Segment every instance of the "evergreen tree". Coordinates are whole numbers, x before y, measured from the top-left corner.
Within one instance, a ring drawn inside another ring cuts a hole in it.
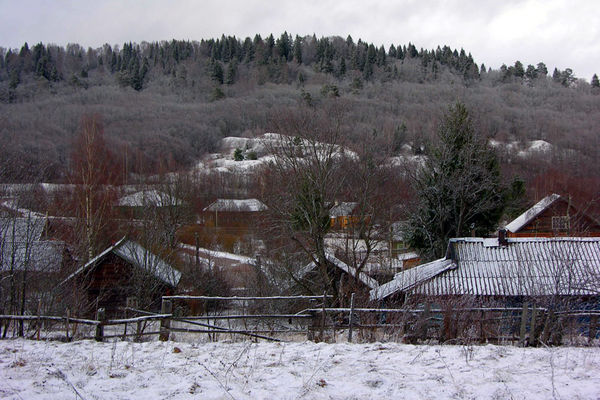
[[[279,57],[285,60],[286,61],[288,61],[291,55],[291,47],[290,40],[288,36],[287,32],[284,32],[279,39],[278,39],[276,44]]]
[[[537,78],[538,74],[537,70],[536,69],[533,65],[529,64],[527,67],[525,74],[525,75],[528,79],[533,80]]]
[[[293,45],[294,58],[297,64],[302,64],[302,39],[297,34]]]
[[[459,102],[449,109],[438,131],[439,145],[427,149],[427,160],[419,172],[414,186],[418,197],[418,208],[412,215],[407,226],[406,237],[411,247],[420,250],[426,260],[444,256],[449,238],[476,235],[486,235],[495,229],[504,209],[504,193],[500,183],[499,165],[495,155],[488,147],[484,139],[476,135],[466,107]]]
[[[224,75],[223,68],[220,62],[218,61],[213,61],[212,63],[211,78],[215,81],[220,84],[223,84],[224,79]]]
[[[390,57],[397,58],[397,54],[396,47],[392,44],[391,44],[388,51],[388,56]]]
[[[234,61],[233,61],[229,63],[226,74],[225,81],[226,84],[231,85],[235,82],[236,72],[236,65]]]
[[[536,69],[538,75],[541,76],[547,76],[548,72],[546,65],[542,62],[541,62],[537,64]]]
[[[557,83],[561,83],[561,74],[559,70],[555,67],[552,77],[553,81]]]
[[[600,82],[598,77],[597,74],[594,74],[591,80],[591,86],[595,88],[596,88],[600,87]]]
[[[523,64],[519,61],[517,60],[514,65],[514,76],[521,78],[525,75],[525,72]]]
[[[340,61],[339,72],[339,76],[344,77],[346,73],[346,64],[345,59],[343,56]]]

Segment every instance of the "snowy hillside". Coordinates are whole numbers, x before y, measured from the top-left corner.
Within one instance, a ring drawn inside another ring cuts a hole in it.
[[[1,340],[0,345],[0,398],[7,399],[225,399],[503,399],[598,399],[600,395],[600,348],[524,348],[493,346],[416,346],[391,343],[356,344],[274,343],[231,342],[199,343],[156,342],[140,343],[125,342],[103,343],[88,341],[69,343],[18,340]]]

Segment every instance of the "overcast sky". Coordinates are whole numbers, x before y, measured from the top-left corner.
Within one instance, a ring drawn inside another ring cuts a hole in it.
[[[371,1],[365,0],[281,0],[275,1],[227,0],[139,0],[135,1],[119,0],[0,0],[0,47],[19,48],[25,41],[31,45],[39,42],[60,44],[77,43],[85,47],[98,47],[105,43],[120,44],[126,41],[134,42],[179,39],[197,40],[218,37],[223,34],[241,37],[273,34],[278,37],[283,31],[302,36],[315,33],[318,37],[332,35],[347,36],[384,46],[413,43],[418,47],[431,49],[444,44],[471,52],[476,62],[497,69],[503,62],[508,65],[519,59],[524,65],[545,62],[549,70],[572,68],[576,76],[590,80],[593,73],[600,73],[600,2],[593,0],[525,0],[436,0]]]

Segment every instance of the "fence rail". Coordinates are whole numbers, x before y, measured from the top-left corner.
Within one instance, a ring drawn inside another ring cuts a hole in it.
[[[375,336],[384,334],[400,338],[405,341],[418,341],[434,339],[443,342],[467,340],[490,341],[511,341],[525,345],[550,344],[561,344],[563,331],[570,325],[579,336],[587,336],[588,344],[598,337],[600,310],[579,309],[555,311],[551,309],[525,304],[521,307],[432,308],[428,303],[421,308],[376,308],[354,307],[354,295],[348,307],[326,307],[326,301],[332,296],[274,296],[268,297],[164,296],[160,313],[128,307],[120,308],[126,315],[137,315],[129,318],[106,318],[106,311],[98,309],[96,319],[72,317],[69,312],[64,316],[24,315],[0,315],[0,325],[4,338],[12,322],[19,324],[18,334],[24,336],[24,324],[28,324],[27,332],[30,337],[39,339],[43,328],[64,332],[66,340],[72,340],[76,335],[79,324],[96,330],[91,334],[79,334],[79,338],[94,338],[99,341],[111,338],[134,338],[139,341],[145,336],[158,336],[160,340],[168,340],[173,332],[196,334],[207,334],[211,340],[218,340],[219,335],[241,335],[256,339],[279,341],[286,340],[275,335],[304,333],[310,340],[328,340],[332,336],[347,333],[349,342],[353,340],[353,335],[360,335],[362,340],[379,339]],[[179,315],[173,311],[173,301],[183,302],[198,301],[228,301],[238,306],[233,314],[195,315]],[[239,303],[244,311],[249,303],[258,302],[263,305],[266,300],[274,301],[293,300],[324,300],[320,307],[306,308],[299,312],[241,312]]]

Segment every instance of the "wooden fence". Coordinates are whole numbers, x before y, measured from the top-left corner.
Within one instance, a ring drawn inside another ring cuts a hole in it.
[[[136,315],[130,318],[108,319],[103,308],[97,311],[96,319],[73,318],[68,312],[63,316],[26,316],[0,315],[0,324],[5,338],[12,324],[17,335],[23,336],[27,325],[27,337],[41,339],[41,331],[64,332],[62,339],[70,340],[74,338],[102,340],[114,338],[141,340],[145,336],[158,336],[159,340],[167,340],[178,334],[206,334],[210,340],[218,340],[225,335],[242,335],[250,338],[277,341],[286,340],[292,334],[304,336],[310,340],[325,341],[335,341],[342,335],[347,335],[347,340],[351,342],[358,336],[360,341],[385,340],[399,340],[416,343],[431,340],[443,343],[484,342],[501,343],[518,343],[522,345],[561,344],[566,334],[592,343],[598,336],[598,321],[600,310],[579,310],[555,311],[533,306],[526,303],[521,307],[473,308],[455,308],[449,309],[433,308],[428,304],[418,309],[396,308],[354,308],[354,296],[351,297],[350,307],[344,308],[327,307],[328,296],[221,297],[208,296],[164,296],[160,314],[128,307],[121,309],[127,315]],[[193,301],[229,303],[229,307],[222,307],[211,315],[181,315],[173,310],[174,302],[189,302]],[[313,306],[294,312],[253,312],[249,305],[264,304],[273,304],[280,301],[312,302]]]

